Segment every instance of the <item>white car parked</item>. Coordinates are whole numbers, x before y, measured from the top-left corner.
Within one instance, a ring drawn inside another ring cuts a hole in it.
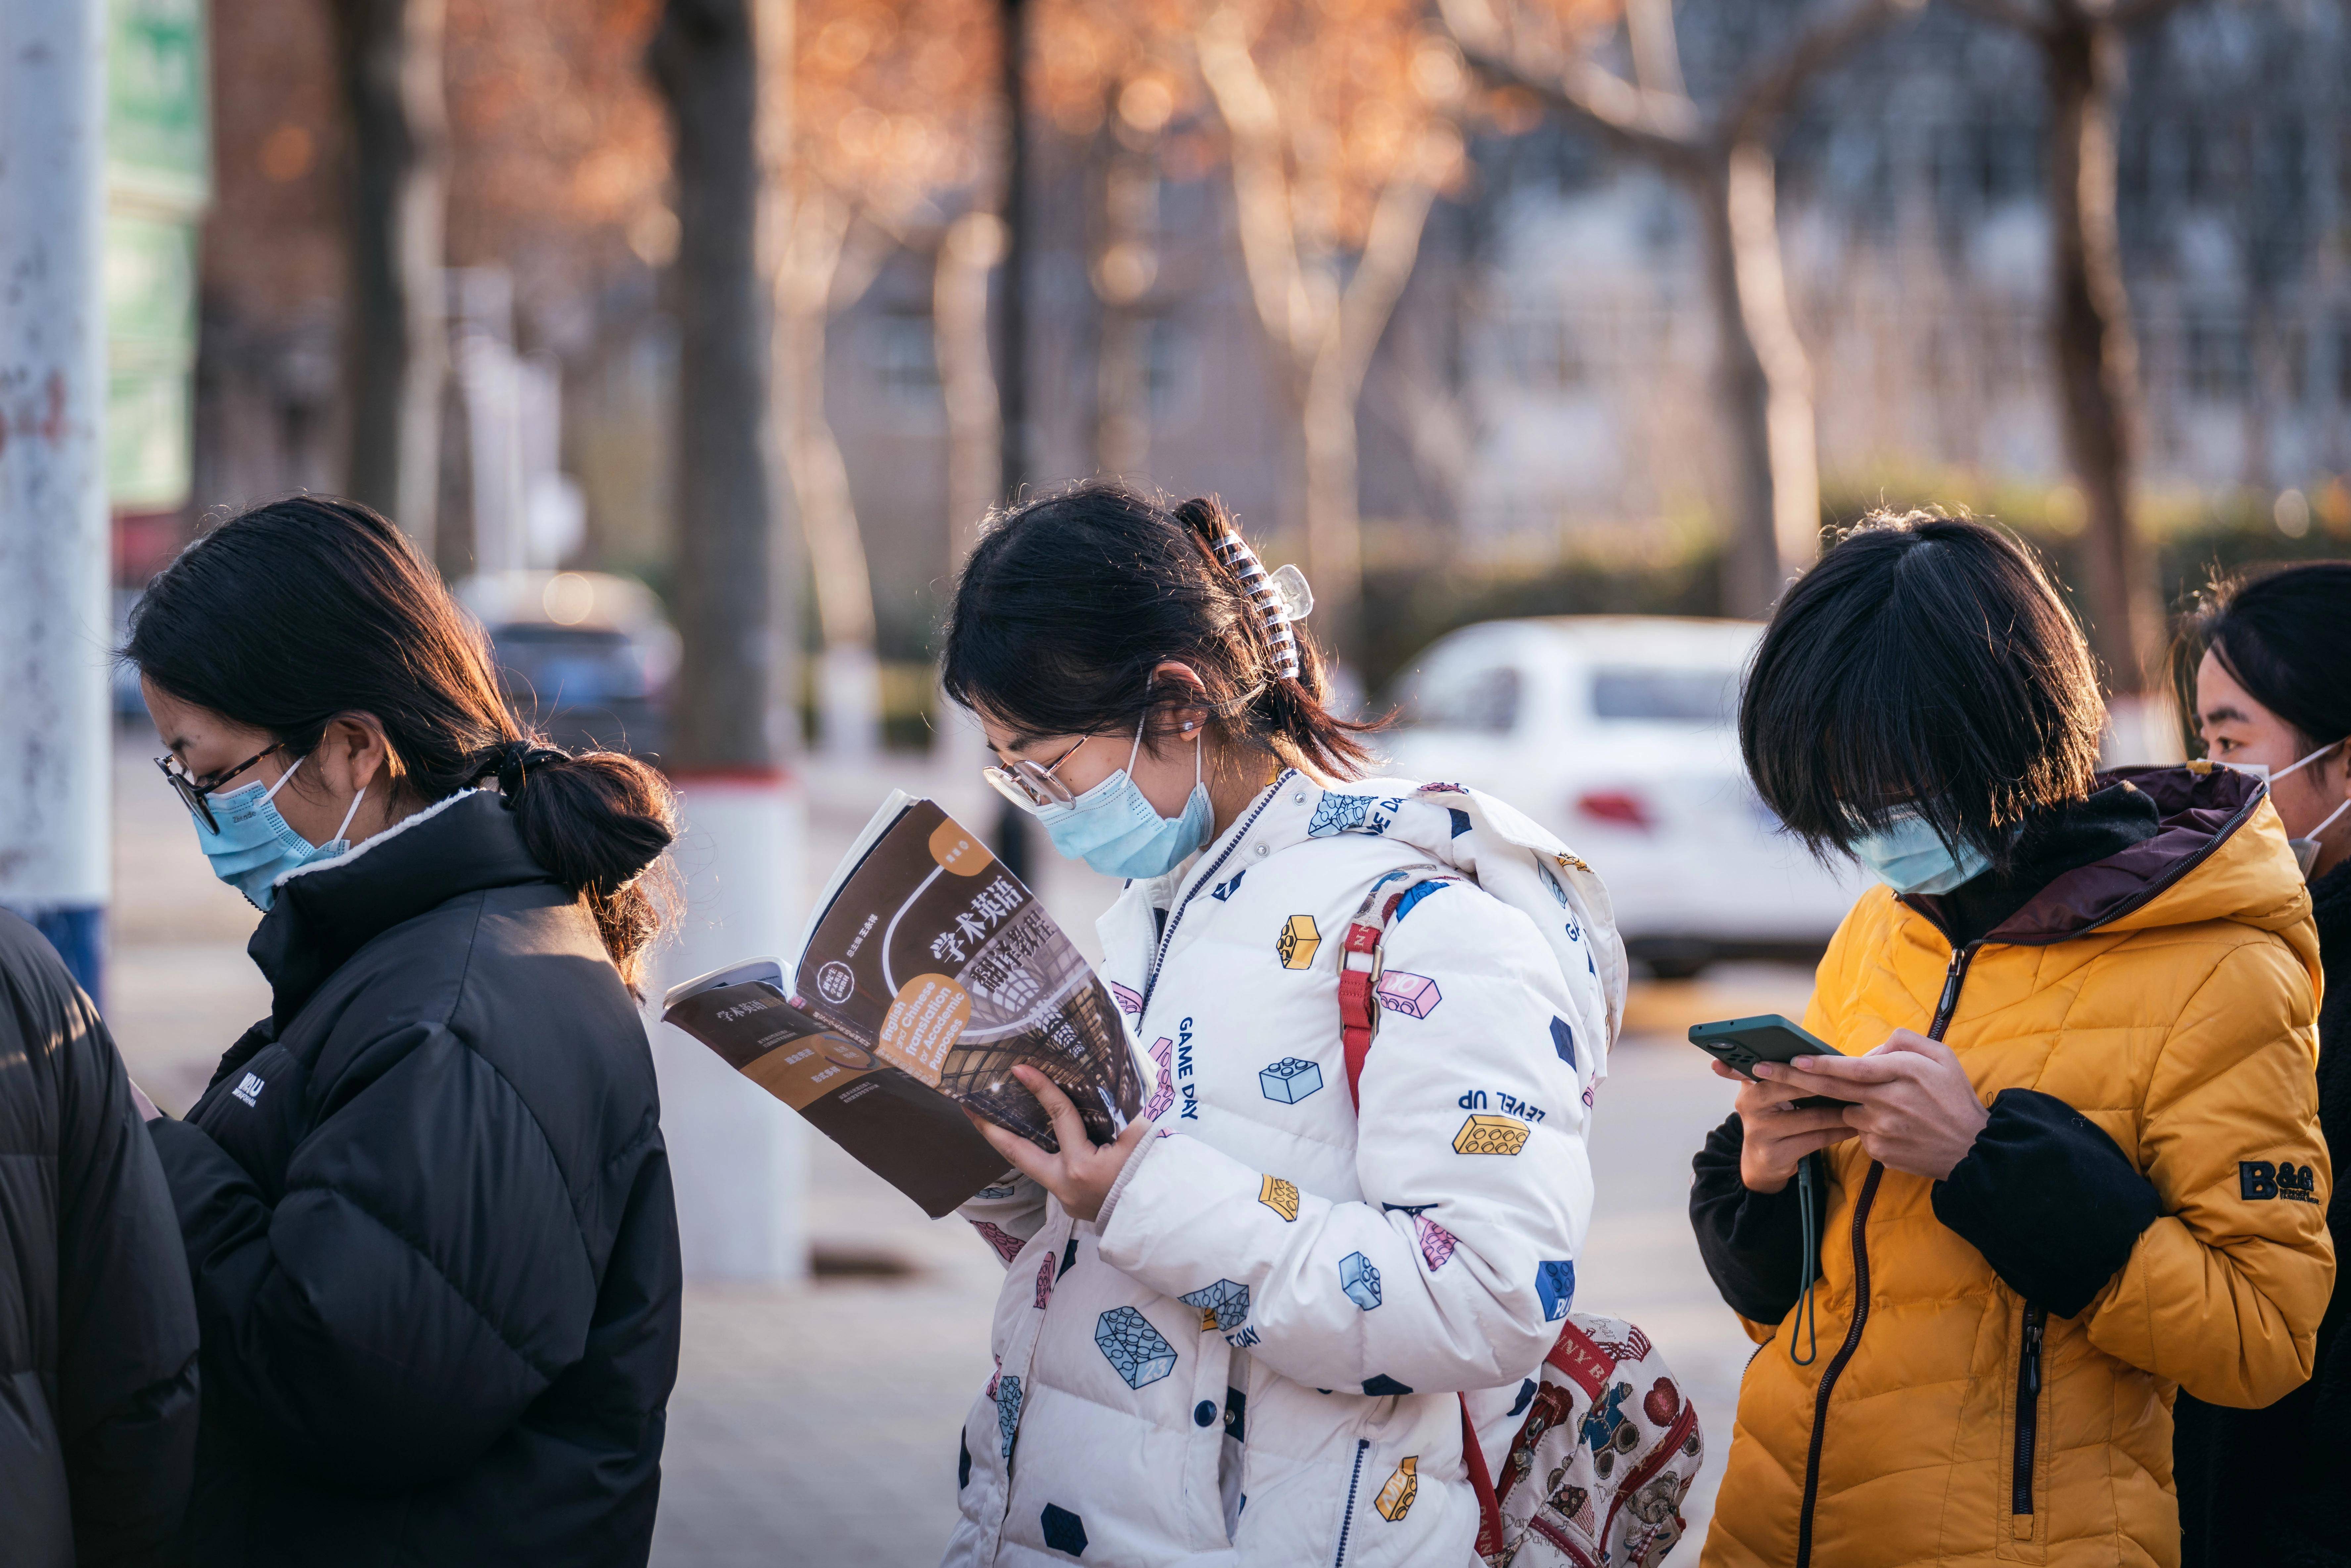
[[[1415,660],[1399,689],[1400,727],[1379,740],[1401,777],[1458,782],[1496,793],[1559,833],[1599,871],[1609,888],[1629,954],[1660,977],[1687,977],[1718,958],[1815,959],[1862,886],[1850,866],[1823,867],[1761,803],[1742,768],[1735,728],[1740,681],[1763,630],[1758,622],[1662,617],[1575,616],[1486,622],[1448,633]]]

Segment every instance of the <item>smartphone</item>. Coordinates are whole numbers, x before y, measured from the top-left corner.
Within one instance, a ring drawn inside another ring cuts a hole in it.
[[[1813,1054],[1839,1054],[1834,1049],[1782,1015],[1771,1014],[1696,1024],[1687,1030],[1690,1042],[1742,1075],[1752,1078],[1751,1069],[1757,1061],[1789,1062],[1799,1057]],[[1855,1103],[1825,1096],[1808,1096],[1793,1102],[1794,1107],[1806,1109],[1848,1105]]]

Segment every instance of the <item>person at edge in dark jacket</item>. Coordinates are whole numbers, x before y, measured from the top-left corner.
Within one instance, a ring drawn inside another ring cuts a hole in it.
[[[2170,1475],[2173,1385],[2218,1406],[2265,1406],[2307,1379],[2335,1267],[2323,1207],[2332,1186],[2314,1082],[2319,944],[2294,852],[2260,779],[2205,764],[2094,772],[2104,713],[2084,638],[2036,562],[2009,537],[1980,523],[1916,514],[1874,518],[1847,536],[1786,593],[1759,648],[1741,698],[1741,750],[1761,798],[1818,852],[1846,852],[1875,874],[1823,957],[1804,1025],[1843,1055],[1760,1068],[1696,1161],[1691,1217],[1711,1277],[1761,1347],[1742,1379],[1735,1434],[1702,1562],[1714,1567],[2178,1563],[2179,1519]]]
[[[135,1568],[165,1563],[188,1496],[197,1431],[197,1324],[169,1193],[141,1124],[144,1109],[104,1025],[48,942],[17,916],[0,912],[0,1560],[16,1568]]]
[[[2351,1134],[2351,563],[2327,562],[2285,569],[2254,580],[2217,584],[2184,627],[2182,673],[2194,680],[2188,706],[2210,760],[2259,770],[2307,876],[2327,984],[2319,1015],[2318,1109],[2325,1141]],[[2260,1563],[2280,1568],[2351,1568],[2351,1374],[2350,1300],[2338,1291],[2319,1327],[2313,1379],[2267,1408],[2246,1410],[2208,1404],[2185,1391],[2175,1404],[2174,1458],[2183,1525],[2183,1562],[2192,1568]],[[2351,1218],[2338,1187],[2326,1195],[2328,1225],[2340,1257]]]
[[[187,1119],[149,1124],[177,1208],[202,1330],[203,1415],[186,1537],[196,1565],[643,1565],[650,1554],[667,1401],[677,1366],[681,1281],[674,1206],[652,1061],[631,988],[660,917],[646,883],[673,837],[673,798],[651,768],[617,753],[566,754],[539,743],[507,706],[483,639],[393,524],[356,504],[307,496],[253,508],[200,538],[153,581],[133,612],[126,649],[169,757],[158,759],[214,871],[266,912],[247,949],[273,988],[272,1013],[234,1043]]]

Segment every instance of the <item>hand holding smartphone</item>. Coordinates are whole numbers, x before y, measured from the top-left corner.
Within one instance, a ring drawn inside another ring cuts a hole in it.
[[[1693,1025],[1687,1032],[1690,1042],[1739,1073],[1752,1080],[1752,1068],[1758,1061],[1788,1062],[1806,1054],[1842,1054],[1782,1015],[1770,1014]],[[1807,1096],[1792,1103],[1800,1109],[1845,1106],[1855,1103],[1825,1096]]]

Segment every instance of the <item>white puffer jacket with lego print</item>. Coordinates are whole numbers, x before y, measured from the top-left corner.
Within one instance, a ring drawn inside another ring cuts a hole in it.
[[[989,1190],[963,1210],[1009,1264],[991,1336],[998,1370],[967,1421],[950,1566],[1039,1563],[1472,1566],[1479,1511],[1463,1455],[1463,1391],[1492,1474],[1568,1310],[1593,1197],[1584,1123],[1623,1004],[1624,956],[1599,880],[1549,834],[1499,801],[1450,786],[1363,780],[1328,789],[1287,771],[1185,870],[1131,886],[1101,923],[1111,985],[1145,1056],[1157,1134],[1128,1165],[1097,1222],[1077,1222],[1031,1182]],[[1400,904],[1384,937],[1380,1028],[1351,1100],[1337,993],[1344,932],[1374,883],[1416,864],[1392,889],[1446,873]]]

